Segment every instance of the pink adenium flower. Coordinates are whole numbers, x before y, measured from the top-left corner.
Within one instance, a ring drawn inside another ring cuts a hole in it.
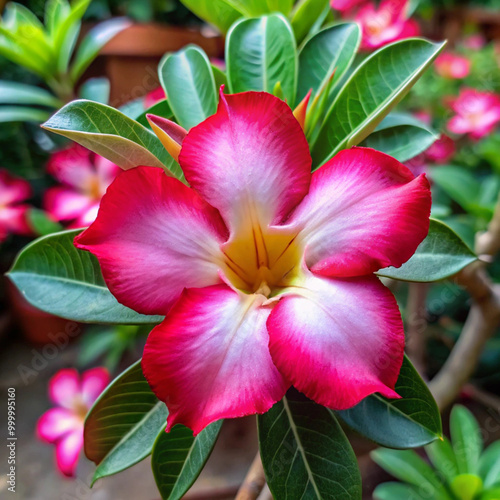
[[[84,420],[88,411],[94,402],[110,381],[109,374],[105,368],[99,367],[85,371],[81,377],[75,369],[63,369],[56,373],[49,382],[49,398],[56,406],[42,415],[38,421],[36,431],[39,438],[43,441],[55,445],[56,449],[56,460],[57,468],[66,476],[70,477],[74,476],[80,452],[83,445],[83,436]]]
[[[464,79],[469,73],[471,64],[468,58],[448,52],[439,55],[435,61],[435,69],[437,74],[445,78],[454,79]]]
[[[144,96],[144,106],[146,110],[155,104],[167,98],[165,92],[161,86],[159,86]]]
[[[330,7],[342,13],[347,13],[351,11],[362,4],[368,3],[368,0],[330,0]]]
[[[456,114],[448,122],[447,127],[452,133],[459,134],[467,134],[473,139],[478,139],[492,132],[493,130],[500,121],[500,95],[493,92],[483,91],[483,92],[470,88],[463,88],[456,99],[453,99],[450,104],[452,109]]]
[[[439,138],[424,152],[426,159],[430,162],[436,164],[444,164],[448,162],[454,155],[456,150],[455,143],[450,137],[442,133]]]
[[[30,205],[23,203],[32,196],[32,191],[29,182],[23,179],[12,176],[6,169],[0,169],[0,242],[4,242],[9,234],[30,235],[32,231],[28,223],[26,215]]]
[[[107,188],[120,169],[112,162],[78,145],[73,145],[68,148],[52,154],[47,166],[48,172],[56,178],[63,185],[47,189],[44,198],[44,208],[55,220],[71,222],[70,227],[85,227],[95,220],[100,201]]]
[[[398,40],[416,36],[421,32],[415,19],[408,18],[409,0],[382,0],[377,8],[374,2],[370,2],[362,6],[356,14],[355,19],[360,25],[362,30],[362,37],[361,48],[365,50],[373,50],[381,47],[387,44]]]
[[[479,33],[475,33],[475,34],[470,35],[464,39],[463,44],[466,48],[473,50],[478,50],[482,48],[486,44],[486,40],[483,35]]]
[[[98,257],[106,283],[120,302],[142,313],[167,315],[148,337],[142,363],[144,374],[156,394],[169,408],[167,431],[179,422],[198,432],[215,420],[265,412],[284,395],[291,384],[315,401],[330,408],[345,410],[375,392],[397,399],[394,389],[403,358],[404,330],[395,299],[373,273],[389,265],[399,266],[408,260],[428,232],[431,199],[426,176],[415,178],[405,166],[385,154],[366,148],[345,149],[311,175],[311,159],[305,135],[289,107],[279,99],[262,91],[221,96],[217,112],[185,134],[173,126],[182,144],[178,159],[191,188],[153,167],[139,167],[120,173],[105,194],[96,221],[75,239],[76,247],[90,251]]]

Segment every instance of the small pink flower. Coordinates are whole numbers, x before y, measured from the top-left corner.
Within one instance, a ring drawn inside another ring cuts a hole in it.
[[[428,161],[432,163],[439,164],[443,164],[448,162],[452,158],[455,153],[455,143],[448,135],[442,134],[425,152],[425,156]]]
[[[161,86],[159,86],[144,96],[144,106],[146,110],[155,104],[167,98],[165,92]]]
[[[360,25],[362,29],[362,39],[361,48],[365,50],[371,50],[379,48],[389,43],[402,39],[419,35],[420,30],[418,24],[414,19],[408,18],[407,14],[409,6],[409,0],[382,0],[378,8],[371,2],[361,7],[356,15],[355,19]]]
[[[48,172],[56,178],[63,185],[47,189],[44,198],[44,208],[55,220],[71,222],[70,227],[85,227],[95,220],[101,199],[109,185],[119,171],[119,167],[110,161],[78,145],[73,145],[68,148],[52,154],[47,166]]]
[[[23,179],[12,176],[6,169],[0,169],[0,242],[4,242],[9,234],[15,234],[28,235],[32,233],[27,220],[26,215],[29,205],[22,203],[27,199],[31,197],[32,191],[29,182]]]
[[[367,3],[367,0],[331,0],[330,5],[331,8],[336,10],[344,14],[351,11],[362,4]]]
[[[79,455],[83,445],[83,436],[84,420],[88,411],[94,402],[110,381],[109,374],[105,368],[99,367],[85,371],[81,377],[75,369],[64,369],[55,374],[49,382],[49,398],[56,406],[43,414],[38,421],[36,431],[38,437],[43,441],[55,445],[56,449],[56,460],[57,468],[66,476],[70,477],[74,476]]]
[[[463,44],[466,48],[473,50],[478,50],[482,48],[486,44],[486,40],[482,34],[477,33],[475,34],[470,35],[464,39]]]
[[[166,175],[160,168],[140,167],[121,172],[104,195],[97,220],[74,240],[77,247],[97,256],[108,287],[120,302],[142,313],[167,315],[164,321],[150,332],[144,352],[142,368],[155,394],[169,406],[168,429],[180,422],[197,433],[215,420],[264,412],[281,399],[291,384],[310,398],[332,409],[346,409],[375,392],[397,399],[394,389],[403,358],[404,332],[395,298],[373,273],[386,266],[399,266],[409,259],[428,232],[431,197],[426,176],[415,178],[405,166],[386,154],[367,148],[354,148],[342,151],[311,175],[311,156],[303,130],[286,103],[264,91],[225,95],[221,92],[217,112],[187,132],[159,117],[150,117],[157,128],[163,124],[178,141],[178,159],[190,187]]]
[[[413,113],[413,114],[416,118],[422,122],[427,125],[431,125],[432,121],[432,117],[431,113],[425,110],[419,110],[414,112]]]
[[[475,89],[467,88],[463,88],[456,99],[450,100],[451,109],[457,114],[448,121],[447,127],[452,133],[459,134],[467,134],[473,139],[479,139],[492,132],[495,127],[500,121],[500,95],[489,91],[482,92]]]
[[[470,61],[466,57],[450,53],[444,53],[439,55],[435,62],[435,69],[437,74],[445,78],[454,79],[461,79],[466,77],[470,71]]]

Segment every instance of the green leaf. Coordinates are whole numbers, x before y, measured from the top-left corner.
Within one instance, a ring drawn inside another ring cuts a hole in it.
[[[431,128],[409,115],[397,113],[390,113],[378,126],[360,145],[378,150],[390,155],[397,159],[398,161],[403,162],[413,158],[427,149],[434,143],[438,136]]]
[[[218,28],[224,35],[234,22],[239,18],[243,16],[243,13],[236,8],[233,3],[227,0],[180,0],[184,5],[198,17]]]
[[[208,57],[200,48],[190,45],[175,53],[167,55],[160,64],[158,70],[161,83],[165,91],[171,109],[179,124],[188,130],[216,112],[217,104],[217,95],[214,77]]]
[[[351,409],[335,412],[339,417],[348,425],[359,433],[383,446],[394,448],[412,448],[422,446],[435,440],[441,436],[442,431],[440,415],[436,404],[429,390],[407,357],[405,356],[395,390],[403,399],[389,399],[377,394],[370,395]]]
[[[433,465],[443,476],[449,483],[459,474],[456,459],[453,450],[449,441],[445,436],[443,438],[432,443],[426,447],[426,452]]]
[[[125,18],[115,18],[103,22],[94,27],[85,35],[76,52],[74,61],[71,66],[70,73],[72,82],[76,82],[79,79],[90,64],[97,56],[104,45],[120,32],[131,25],[131,21]]]
[[[229,32],[226,41],[226,51],[227,73],[229,89],[232,93],[247,91],[251,90],[272,93],[276,84],[280,82],[283,94],[292,108],[295,100],[297,81],[297,65],[298,67],[296,44],[292,30],[287,20],[280,14],[273,14],[254,19],[243,19],[236,23]]]
[[[294,2],[293,0],[227,0],[231,5],[244,14],[245,17],[256,17],[275,12],[280,12],[286,16],[290,13],[292,7]]]
[[[36,208],[32,208],[28,210],[27,215],[28,221],[30,226],[33,230],[38,236],[42,236],[62,231],[64,227],[59,223],[50,219],[47,213],[42,210]]]
[[[479,460],[482,450],[483,444],[481,434],[478,423],[470,411],[463,406],[459,405],[455,405],[451,411],[450,422],[450,428],[451,440],[454,452],[457,462],[458,469],[461,474],[476,474],[478,470]]]
[[[140,359],[116,378],[105,390],[96,401],[86,417],[84,431],[84,444],[86,456],[98,465],[93,478],[92,484],[99,478],[108,476],[126,469],[150,455],[155,441],[159,433],[163,431],[168,413],[165,404],[159,401],[151,390],[142,372]]]
[[[452,492],[461,500],[473,500],[478,497],[475,496],[482,491],[483,484],[481,478],[475,475],[471,474],[461,474],[454,478],[450,485]]]
[[[426,462],[413,450],[393,450],[381,448],[370,453],[371,458],[380,466],[396,478],[415,486],[427,494],[427,498],[431,498],[434,500],[453,500],[443,485],[441,480]]]
[[[483,493],[479,498],[479,500],[500,500],[500,488],[494,488],[494,489],[483,492]]]
[[[293,10],[291,17],[291,24],[298,44],[308,35],[314,25],[316,20],[321,16],[325,9],[329,7],[329,0],[299,0]]]
[[[212,64],[211,66],[214,77],[215,84],[217,91],[219,90],[222,85],[227,86],[227,77],[224,71]]]
[[[5,122],[43,122],[50,116],[50,112],[42,109],[25,106],[0,106],[0,123]]]
[[[301,101],[311,88],[313,92],[311,98],[315,97],[318,92],[322,93],[328,84],[333,71],[335,71],[334,79],[331,85],[329,94],[325,101],[326,110],[330,107],[334,98],[334,87],[341,79],[352,63],[359,46],[361,35],[359,27],[356,23],[343,23],[324,29],[309,39],[299,54],[299,72],[297,102]]]
[[[80,87],[79,92],[79,97],[82,99],[89,100],[100,103],[105,104],[109,103],[110,89],[110,82],[108,78],[104,77],[88,78]]]
[[[409,38],[386,46],[367,57],[342,87],[326,116],[317,139],[312,147],[313,165],[317,168],[340,150],[358,144],[369,135],[389,112],[406,94],[443,48],[445,43],[436,44],[423,39],[413,39]]]
[[[414,255],[404,264],[400,268],[388,267],[378,271],[377,275],[404,281],[421,282],[434,282],[452,276],[477,259],[475,255],[463,241],[443,222],[431,219],[428,235],[418,247]]]
[[[409,485],[393,482],[389,482],[378,485],[373,492],[373,500],[429,500],[429,496],[425,494],[427,491],[420,494],[419,489]]]
[[[267,413],[258,416],[258,429],[261,455],[268,484],[275,500],[313,499],[361,500],[361,480],[355,455],[346,437],[332,412],[308,400],[296,391],[290,390],[281,402],[276,403]]]
[[[163,99],[141,113],[136,119],[138,122],[147,127],[150,127],[149,123],[146,117],[147,114],[153,114],[165,118],[170,119],[174,118],[172,111],[167,100]]]
[[[95,323],[140,324],[151,324],[160,322],[163,317],[142,315],[118,303],[107,287],[103,279],[97,259],[92,254],[77,249],[73,244],[73,239],[81,230],[72,230],[53,234],[40,238],[31,243],[21,251],[8,274],[11,280],[30,303],[43,311],[75,321]]]
[[[209,457],[218,437],[222,424],[222,419],[208,426],[195,437],[191,430],[181,425],[175,425],[169,433],[161,432],[154,443],[152,455],[152,468],[156,483],[162,499],[179,500],[184,496],[197,478]]]
[[[59,25],[69,14],[71,10],[68,0],[47,0],[45,7],[44,21],[50,35],[53,35]]]
[[[496,441],[489,446],[481,456],[478,467],[479,473],[483,480],[485,488],[489,488],[500,484],[500,441]]]
[[[16,82],[1,80],[0,83],[0,104],[17,104],[38,106],[46,106],[52,108],[58,108],[62,106],[62,102],[52,94],[45,89],[31,85]]]
[[[143,165],[164,168],[169,174],[180,178],[182,174],[180,168],[168,154],[154,133],[110,106],[91,101],[77,100],[66,105],[50,118],[42,127],[55,133],[62,135],[107,158],[125,170],[139,165]]]

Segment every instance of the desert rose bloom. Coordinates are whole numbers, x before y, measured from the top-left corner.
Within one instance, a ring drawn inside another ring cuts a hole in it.
[[[355,8],[362,4],[367,3],[367,0],[331,0],[330,5],[331,8],[343,13],[346,13],[351,11]]]
[[[475,34],[470,35],[464,39],[463,44],[466,48],[473,50],[478,50],[482,48],[486,43],[486,41],[482,34],[477,33]]]
[[[410,37],[417,36],[420,31],[418,24],[414,19],[408,18],[409,0],[382,0],[377,8],[374,2],[370,2],[362,6],[357,13],[355,20],[360,24],[362,31],[362,37],[361,48],[365,50],[373,50],[395,41]]]
[[[56,178],[63,185],[47,189],[44,198],[44,208],[56,221],[71,221],[71,227],[85,227],[95,220],[100,201],[107,188],[120,169],[112,162],[78,145],[73,145],[68,148],[52,154],[47,166],[48,172]]]
[[[441,135],[424,153],[427,160],[432,163],[437,164],[443,164],[448,162],[453,156],[456,150],[454,141],[448,136],[442,133]]]
[[[447,126],[452,133],[459,134],[467,134],[474,139],[478,139],[490,133],[500,121],[500,95],[493,92],[486,91],[482,92],[471,88],[466,88],[461,90],[459,96],[455,99],[451,101],[451,109],[457,114],[449,120]]]
[[[443,53],[435,60],[435,69],[437,74],[445,78],[454,79],[461,79],[466,77],[470,71],[470,62],[468,58],[458,55],[450,53]]]
[[[32,232],[27,222],[26,213],[30,206],[24,203],[32,194],[30,185],[26,180],[12,176],[6,169],[0,169],[0,242],[4,242],[9,234],[15,234],[28,235]]]
[[[174,127],[182,144],[178,158],[190,188],[156,168],[140,167],[120,173],[105,194],[96,221],[75,239],[76,246],[97,255],[107,285],[120,302],[142,313],[167,315],[148,337],[142,363],[144,373],[154,392],[169,408],[167,431],[179,422],[198,432],[215,420],[265,412],[284,395],[291,384],[315,401],[332,409],[348,409],[373,392],[397,399],[394,389],[403,357],[404,335],[396,300],[373,273],[389,265],[399,266],[409,259],[428,232],[431,198],[426,176],[415,178],[407,168],[391,157],[371,149],[357,148],[342,151],[311,175],[311,158],[304,132],[285,102],[262,91],[221,96],[217,112],[183,135],[179,126]]]
[[[42,415],[38,421],[36,431],[39,438],[43,441],[55,445],[56,449],[56,460],[57,468],[65,475],[69,477],[74,476],[80,452],[83,445],[83,436],[84,420],[87,413],[96,399],[108,384],[110,379],[108,372],[105,368],[98,367],[84,372],[81,377],[75,369],[64,369],[55,374],[49,382],[49,398],[56,406]]]

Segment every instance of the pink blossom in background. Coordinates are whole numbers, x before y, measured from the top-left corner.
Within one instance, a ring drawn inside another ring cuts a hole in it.
[[[409,5],[409,0],[382,0],[378,8],[373,1],[363,5],[356,14],[355,19],[360,25],[362,30],[362,37],[361,48],[365,50],[373,50],[395,41],[419,35],[420,29],[416,20],[407,17]]]
[[[148,109],[155,104],[161,101],[162,100],[166,99],[166,95],[161,85],[144,96],[144,105],[145,109]]]
[[[108,288],[121,303],[142,313],[167,315],[164,321],[150,332],[142,360],[143,371],[155,394],[169,406],[168,431],[179,422],[198,432],[215,420],[265,412],[282,398],[291,384],[311,399],[332,409],[348,409],[376,391],[387,397],[398,398],[394,389],[403,358],[404,334],[401,317],[394,297],[373,273],[387,266],[400,266],[409,259],[428,232],[431,201],[429,184],[424,175],[416,178],[404,165],[388,155],[365,147],[343,150],[311,175],[312,162],[304,132],[286,102],[262,91],[225,95],[221,92],[217,112],[187,132],[157,117],[149,118],[166,133],[175,132],[165,144],[170,148],[175,141],[181,153],[177,157],[190,187],[167,175],[160,168],[140,167],[120,172],[104,196],[97,220],[74,240],[76,246],[97,256]]]
[[[88,226],[96,217],[100,201],[107,188],[120,169],[117,165],[79,145],[73,145],[68,148],[52,154],[47,166],[48,172],[63,185],[48,189],[45,194],[43,202],[45,209],[53,219],[58,221],[71,222],[70,227],[78,228]]]
[[[416,118],[422,122],[427,125],[431,125],[432,121],[432,115],[429,111],[423,110],[417,110],[419,111],[414,111],[413,114]]]
[[[456,79],[461,79],[467,77],[470,71],[470,62],[468,58],[447,52],[439,55],[435,61],[435,69],[437,74],[445,78]]]
[[[32,191],[29,182],[23,179],[13,176],[5,169],[0,169],[0,242],[4,242],[9,234],[30,235],[32,231],[28,223],[26,215],[30,206],[24,203],[32,195]]]
[[[476,33],[477,34],[470,35],[464,39],[463,44],[466,48],[473,50],[478,50],[482,48],[486,44],[486,40],[482,34]]]
[[[342,13],[347,13],[351,11],[355,8],[361,5],[369,2],[369,0],[331,0],[330,5],[331,8],[336,10]]]
[[[455,143],[450,137],[444,134],[442,134],[424,153],[427,160],[432,163],[437,164],[444,164],[448,162],[454,155],[456,150]]]
[[[470,88],[463,88],[458,97],[450,100],[449,104],[455,115],[448,121],[447,126],[448,130],[456,134],[467,134],[473,139],[479,139],[492,132],[493,130],[500,121],[500,95],[493,92],[484,91],[480,91]]]
[[[94,402],[110,381],[109,373],[105,368],[99,367],[85,371],[81,377],[75,369],[63,369],[56,373],[49,382],[49,397],[55,407],[44,413],[37,422],[36,433],[40,440],[56,446],[56,466],[66,476],[70,477],[74,476],[80,452],[83,446],[83,438],[84,420],[88,411]]]

